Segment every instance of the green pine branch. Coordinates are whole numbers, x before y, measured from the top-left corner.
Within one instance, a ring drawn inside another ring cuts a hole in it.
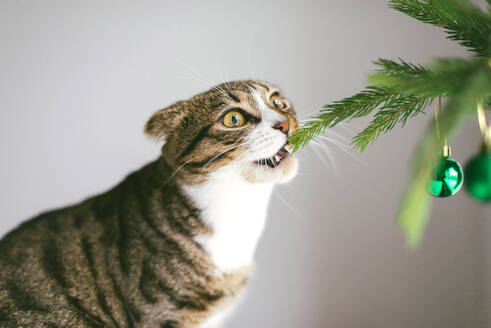
[[[473,60],[473,61],[455,58],[443,58],[437,60],[427,69],[421,69],[417,72],[408,72],[401,70],[394,70],[393,66],[399,64],[394,62],[386,60],[380,60],[374,63],[380,67],[378,71],[369,75],[368,80],[370,84],[379,87],[395,89],[407,95],[436,97],[439,96],[446,96],[454,94],[456,89],[461,85],[463,80],[476,70],[476,67],[480,67],[482,60]],[[403,62],[404,63],[399,65],[410,65]]]
[[[475,53],[478,57],[489,57],[488,51],[490,43],[491,21],[489,15],[473,4],[469,1],[463,0],[390,0],[389,7],[399,11],[423,22],[438,26],[444,29],[447,34],[449,39],[457,41],[462,45]]]
[[[394,94],[390,89],[371,87],[367,87],[365,90],[351,97],[324,106],[319,115],[308,122],[290,138],[290,142],[294,145],[294,151],[301,149],[313,139],[323,132],[326,128],[333,127],[343,121],[365,116],[369,114],[380,105],[397,102],[397,94]]]
[[[378,67],[377,71],[383,73],[388,76],[398,76],[408,78],[420,77],[422,74],[428,73],[428,69],[421,65],[416,65],[405,61],[399,58],[399,62],[395,61],[386,59],[379,59],[373,63]]]
[[[379,111],[374,116],[374,118],[364,130],[354,137],[351,144],[362,152],[364,152],[367,146],[377,139],[381,133],[386,133],[394,128],[395,125],[399,123],[403,127],[406,123],[408,118],[423,112],[424,108],[434,99],[430,97],[424,97],[406,96],[398,95],[393,103],[389,103],[381,107]]]
[[[352,145],[363,152],[369,144],[376,140],[382,133],[387,133],[397,124],[404,126],[408,118],[423,112],[427,104],[432,101],[434,97],[441,93],[418,95],[405,94],[404,89],[398,85],[390,85],[386,80],[387,86],[379,85],[370,86],[356,95],[325,105],[318,115],[306,123],[289,140],[294,146],[294,151],[301,149],[314,138],[323,133],[325,129],[333,127],[342,122],[366,116],[377,110],[373,119],[367,127],[352,139]],[[389,77],[404,79],[414,79],[428,74],[428,69],[422,66],[412,64],[402,60],[398,62],[385,59],[381,59],[374,63],[381,68],[379,72]],[[381,78],[373,80],[378,83]]]

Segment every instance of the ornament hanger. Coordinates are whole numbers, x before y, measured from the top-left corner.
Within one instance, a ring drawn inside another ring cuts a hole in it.
[[[438,102],[435,106],[435,123],[436,127],[437,135],[439,139],[442,139],[440,132],[439,126],[438,115],[441,111],[441,96],[438,97]],[[449,145],[448,144],[446,136],[444,136],[443,156],[446,157],[450,157],[451,155],[451,149]]]
[[[491,126],[487,126],[485,111],[482,104],[482,103],[481,99],[477,104],[477,109],[478,121],[479,125],[483,138],[483,146],[487,148],[491,148]]]

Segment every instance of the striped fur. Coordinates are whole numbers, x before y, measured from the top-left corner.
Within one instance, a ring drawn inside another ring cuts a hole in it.
[[[252,262],[241,263],[226,270],[219,269],[212,253],[202,241],[214,237],[217,227],[212,218],[204,216],[205,206],[188,190],[203,187],[221,170],[237,166],[237,174],[248,184],[263,183],[272,184],[280,181],[292,172],[293,159],[274,170],[257,167],[250,162],[251,144],[244,141],[258,128],[265,115],[259,108],[257,96],[262,95],[266,104],[271,93],[280,92],[274,87],[264,83],[247,81],[228,83],[159,111],[152,116],[145,127],[145,132],[156,139],[166,139],[160,158],[126,177],[119,185],[104,193],[73,206],[43,214],[26,222],[0,240],[0,327],[135,327],[180,328],[209,326],[209,318],[218,314],[227,307],[243,288],[249,276]],[[247,126],[234,130],[223,127],[219,117],[229,108],[240,108],[248,118]],[[299,127],[293,109],[288,102],[288,107],[281,111],[269,108],[290,122],[290,133]],[[286,137],[276,134],[278,140]]]

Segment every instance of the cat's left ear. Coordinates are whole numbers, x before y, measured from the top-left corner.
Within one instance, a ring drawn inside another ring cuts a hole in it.
[[[144,128],[144,132],[150,137],[159,141],[164,141],[172,132],[178,125],[179,123],[185,115],[185,110],[186,106],[184,101],[180,101],[164,109],[160,110],[153,114],[150,118],[146,123]]]

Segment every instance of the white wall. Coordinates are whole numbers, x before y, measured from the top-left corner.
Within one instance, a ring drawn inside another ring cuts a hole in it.
[[[464,55],[459,46],[446,40],[442,32],[389,9],[383,0],[293,1],[50,1],[4,0],[0,2],[0,204],[0,235],[38,212],[78,201],[115,184],[127,174],[158,155],[160,148],[142,135],[143,124],[154,110],[208,88],[208,81],[258,78],[278,84],[295,105],[301,117],[318,110],[324,104],[353,94],[365,86],[364,74],[374,67],[371,62],[380,57],[401,58],[424,64],[433,56]],[[410,254],[405,250],[402,235],[394,224],[394,216],[407,176],[409,156],[432,114],[428,114],[410,121],[405,129],[396,129],[367,149],[366,154],[348,154],[328,142],[325,164],[318,158],[314,148],[300,155],[302,167],[299,177],[289,185],[279,188],[272,201],[269,221],[257,253],[257,268],[246,297],[227,327],[446,327],[486,327],[491,320],[489,294],[491,290],[489,230],[489,207],[477,206],[463,191],[451,199],[436,201],[424,243],[418,252]],[[475,122],[468,122],[452,144],[455,157],[464,163],[478,149],[479,133]],[[349,139],[367,123],[358,119],[333,131]]]

